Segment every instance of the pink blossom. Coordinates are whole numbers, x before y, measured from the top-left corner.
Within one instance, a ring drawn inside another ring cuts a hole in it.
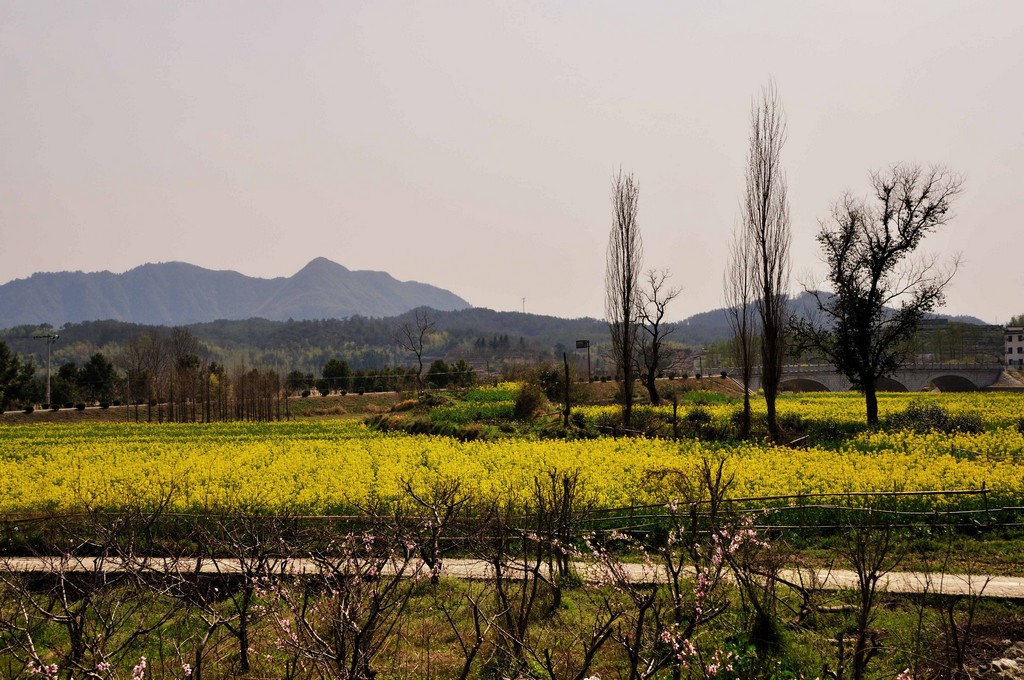
[[[147,661],[145,656],[141,656],[139,662],[133,669],[133,680],[144,680],[145,672],[147,665]]]

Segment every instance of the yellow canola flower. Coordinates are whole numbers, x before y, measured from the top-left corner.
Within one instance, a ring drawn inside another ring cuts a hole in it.
[[[551,470],[578,473],[589,502],[601,508],[665,502],[679,495],[683,478],[693,475],[704,458],[724,461],[724,471],[731,476],[730,497],[757,497],[803,493],[846,493],[864,491],[976,489],[984,485],[1002,498],[1019,500],[1024,489],[1024,436],[1014,426],[1021,413],[1022,395],[976,394],[966,395],[884,395],[882,413],[903,409],[913,399],[934,399],[953,412],[981,412],[987,423],[1001,426],[980,434],[915,434],[907,432],[864,432],[836,448],[787,449],[756,442],[717,444],[688,440],[602,438],[576,441],[506,439],[464,442],[443,437],[374,432],[357,423],[338,421],[194,425],[90,424],[60,426],[7,426],[0,429],[0,513],[152,505],[169,496],[173,509],[196,511],[236,508],[305,514],[342,513],[375,499],[391,502],[406,498],[406,484],[423,493],[440,482],[457,480],[466,495],[482,503],[496,498],[528,503],[536,480]],[[780,413],[800,413],[804,418],[841,419],[855,423],[863,404],[858,395],[792,395],[780,401]],[[738,406],[733,402],[707,405],[715,418],[728,419]],[[609,406],[580,408],[589,418],[612,410]],[[936,499],[936,507],[961,501]]]

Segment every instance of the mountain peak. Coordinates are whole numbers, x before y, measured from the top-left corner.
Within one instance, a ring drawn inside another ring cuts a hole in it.
[[[311,273],[336,272],[350,272],[346,267],[322,256],[314,258],[301,269],[295,276]]]
[[[55,325],[100,320],[112,320],[161,325],[178,325],[223,319],[236,320],[259,317],[271,320],[343,319],[351,316],[380,317],[395,316],[424,305],[440,311],[469,308],[469,303],[451,292],[425,284],[398,281],[384,272],[351,271],[327,258],[316,257],[292,277],[269,279],[254,278],[232,271],[214,271],[183,262],[175,262],[141,265],[122,274],[103,273],[42,274],[0,285],[0,328],[29,324],[49,323]]]

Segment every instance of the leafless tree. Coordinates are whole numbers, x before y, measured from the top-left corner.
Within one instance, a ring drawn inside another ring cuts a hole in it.
[[[423,356],[427,339],[434,331],[436,326],[427,309],[422,308],[415,310],[413,321],[401,324],[396,336],[396,342],[400,348],[413,354],[417,362],[417,370],[416,377],[418,391],[423,389]]]
[[[556,468],[551,468],[534,478],[534,525],[532,533],[539,543],[546,574],[544,578],[552,594],[552,611],[562,607],[563,590],[565,584],[575,581],[577,577],[573,572],[571,560],[574,555],[572,544],[589,505],[584,482],[580,480],[579,470],[563,471]]]
[[[138,557],[148,552],[150,536],[175,491],[170,487],[155,508],[132,507],[113,514],[87,507],[85,513],[49,516],[43,521],[45,529],[31,548],[44,576],[26,574],[6,563],[0,564],[0,592],[4,592],[4,615],[0,625],[0,643],[19,665],[35,675],[53,661],[67,678],[100,677],[96,671],[104,665],[117,665],[130,659],[138,644],[177,616],[178,610],[161,602],[159,589],[150,588]],[[44,677],[56,677],[56,669]]]
[[[748,543],[759,541],[750,527],[736,524],[729,515],[725,494],[733,480],[723,475],[723,465],[704,460],[696,471],[663,470],[652,473],[652,477],[675,487],[681,497],[667,505],[668,536],[662,545],[644,546],[631,537],[613,532],[609,538],[624,543],[642,557],[642,563],[626,566],[616,556],[621,550],[616,546],[605,546],[591,542],[592,576],[617,593],[617,601],[605,604],[603,613],[620,608],[612,629],[611,639],[625,656],[629,666],[619,675],[634,680],[660,677],[670,668],[673,678],[682,678],[684,665],[691,668],[691,677],[711,677],[710,660],[699,642],[701,631],[726,612],[731,605],[725,574],[733,555]],[[649,583],[663,581],[664,587],[651,588]]]
[[[877,608],[879,597],[879,585],[883,577],[899,565],[905,554],[906,546],[887,515],[869,507],[846,529],[844,546],[840,549],[857,575],[857,604],[853,635],[852,674],[854,680],[861,680],[865,677],[869,663],[879,653],[878,634],[872,627],[877,615]],[[841,671],[845,661],[842,657],[842,641],[840,640],[840,655],[839,666]]]
[[[785,333],[788,320],[788,290],[790,275],[790,249],[791,233],[786,180],[781,165],[781,151],[787,136],[785,114],[774,83],[770,83],[751,107],[751,130],[747,163],[744,205],[745,228],[754,252],[755,268],[753,274],[755,305],[760,323],[761,339],[761,382],[766,401],[768,430],[773,438],[778,439],[780,434],[776,413],[776,403],[785,352]]]
[[[529,531],[524,529],[516,519],[523,510],[512,502],[495,500],[489,504],[479,523],[474,549],[477,557],[487,561],[492,572],[490,583],[498,611],[493,620],[497,635],[496,644],[499,650],[499,662],[509,673],[519,673],[525,668],[531,626],[534,622],[534,612],[544,590],[542,570],[544,563],[543,544]]]
[[[199,341],[188,329],[176,327],[171,330],[169,345],[172,359],[170,391],[168,403],[170,409],[169,418],[181,422],[196,421],[196,405],[202,362],[200,355],[202,351]]]
[[[487,601],[489,585],[485,582],[475,584],[469,583],[463,588],[455,588],[450,581],[441,581],[432,591],[435,608],[445,619],[462,656],[462,666],[457,676],[458,680],[464,680],[471,677],[474,667],[480,656],[493,625],[493,617],[488,616],[483,603]],[[495,652],[492,645],[490,655],[484,652],[485,659],[483,665],[487,665],[494,657]],[[470,629],[465,619],[469,619]],[[464,615],[467,610],[470,616]]]
[[[147,420],[152,418],[150,403],[159,397],[159,391],[165,376],[169,355],[167,344],[164,339],[147,333],[132,338],[127,345],[123,360],[127,369],[129,396],[136,403],[135,416],[137,422],[139,418],[138,404],[142,401],[147,402]]]
[[[440,580],[444,554],[456,546],[447,534],[452,525],[464,514],[471,499],[458,479],[438,477],[418,490],[411,479],[402,479],[401,484],[407,498],[411,499],[410,510],[416,512],[427,513],[426,521],[418,524],[414,532],[421,558],[430,573],[431,583],[437,585]]]
[[[394,639],[424,572],[422,563],[415,559],[417,547],[395,531],[399,519],[375,514],[378,509],[366,509],[369,530],[349,533],[343,536],[326,536],[321,547],[314,547],[307,554],[313,568],[289,583],[278,582],[275,592],[282,610],[276,621],[282,647],[311,668],[310,676],[369,680],[377,676],[376,666],[385,660],[383,652]]]
[[[665,323],[665,315],[668,304],[680,294],[681,288],[667,287],[666,282],[670,275],[668,271],[650,269],[646,275],[646,287],[640,290],[641,302],[639,312],[640,319],[637,355],[642,373],[641,378],[648,392],[652,404],[657,405],[662,402],[656,387],[656,379],[668,360],[664,339],[676,329],[673,325]]]
[[[162,582],[166,594],[185,603],[193,618],[196,634],[192,644],[192,678],[200,680],[208,657],[217,645],[217,634],[226,631],[228,640],[233,640],[238,673],[244,674],[250,672],[253,642],[260,618],[265,612],[259,601],[260,592],[285,566],[292,551],[305,545],[295,538],[295,520],[289,516],[253,514],[251,508],[237,506],[218,514],[196,519],[189,555],[173,554],[164,556]],[[210,665],[216,669],[219,662],[212,660]]]
[[[755,341],[756,331],[754,274],[756,266],[754,259],[755,254],[749,230],[737,227],[732,235],[728,261],[723,279],[723,287],[728,318],[732,334],[732,340],[744,391],[741,437],[745,439],[751,435],[751,413],[750,392],[756,347]]]
[[[620,170],[614,178],[612,194],[613,220],[607,248],[605,283],[605,301],[606,315],[610,328],[612,352],[622,377],[623,423],[628,428],[631,419],[634,382],[634,360],[641,306],[640,293],[640,279],[643,255],[643,246],[637,218],[639,187],[633,174],[625,174]]]
[[[935,259],[917,259],[912,256],[924,238],[949,220],[951,203],[962,190],[963,179],[940,166],[924,170],[920,166],[896,164],[887,171],[872,174],[873,193],[878,202],[873,208],[867,201],[845,194],[833,207],[831,221],[823,221],[817,238],[827,264],[831,294],[812,290],[822,318],[796,320],[793,327],[800,344],[820,350],[865,395],[868,424],[878,423],[877,391],[878,381],[905,362],[909,342],[921,318],[943,302],[945,290],[957,268],[957,260],[942,268]]]

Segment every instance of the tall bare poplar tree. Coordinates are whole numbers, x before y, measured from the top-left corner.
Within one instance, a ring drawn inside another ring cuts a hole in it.
[[[787,196],[787,186],[780,159],[787,132],[784,110],[774,85],[770,83],[752,105],[744,206],[745,228],[754,250],[755,269],[754,274],[755,301],[761,333],[761,382],[766,401],[768,429],[773,439],[779,439],[780,433],[776,413],[776,400],[783,366],[785,330],[788,322],[788,291],[790,275],[790,220]]]
[[[741,425],[741,437],[745,439],[750,436],[751,420],[750,388],[757,345],[755,341],[756,331],[754,274],[756,267],[755,254],[748,230],[738,226],[734,231],[730,245],[728,262],[723,278],[723,288],[727,313],[732,335],[733,348],[739,365],[744,392],[743,414]]]
[[[641,304],[640,295],[640,279],[643,255],[643,247],[637,219],[639,185],[632,174],[625,174],[620,170],[614,178],[612,194],[613,220],[607,249],[605,285],[606,291],[605,305],[610,331],[613,354],[622,376],[623,412],[623,424],[628,427],[631,421],[634,384],[634,359],[637,342],[638,323]]]

